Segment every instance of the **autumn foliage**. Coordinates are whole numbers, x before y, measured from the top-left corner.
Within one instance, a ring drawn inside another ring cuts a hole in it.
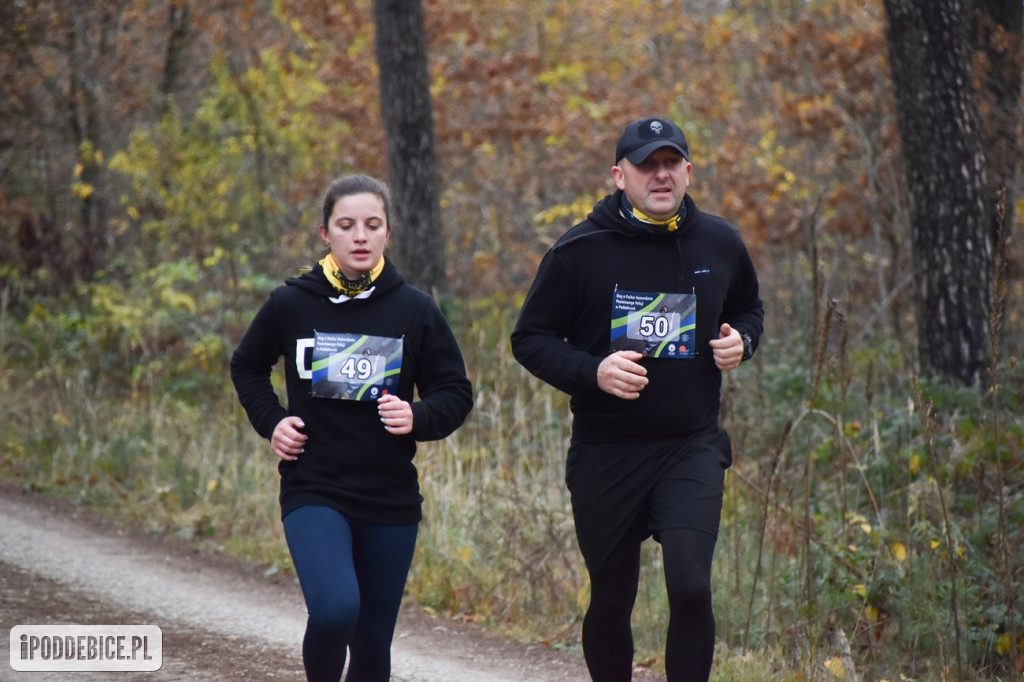
[[[601,1],[424,0],[449,287],[443,303],[463,343],[479,394],[475,421],[460,440],[422,463],[423,480],[443,491],[453,480],[491,502],[462,517],[442,505],[432,513],[451,522],[446,538],[425,539],[416,595],[462,616],[521,624],[542,615],[560,619],[551,638],[571,643],[584,590],[561,500],[557,468],[567,419],[563,400],[521,373],[505,352],[508,326],[546,248],[609,190],[614,143],[626,121],[652,113],[678,120],[689,140],[694,168],[691,193],[702,210],[723,216],[739,228],[759,269],[768,331],[758,359],[725,387],[725,418],[739,451],[723,522],[721,589],[733,597],[721,620],[727,646],[789,656],[784,668],[843,628],[865,661],[929,679],[952,679],[953,647],[962,647],[979,675],[1009,669],[1024,622],[1011,590],[1024,579],[1020,353],[1023,290],[1012,243],[1002,284],[998,379],[985,397],[913,383],[915,317],[906,203],[880,0]],[[225,449],[214,469],[167,464],[177,453],[155,446],[175,420],[131,427],[132,436],[97,449],[88,474],[47,478],[54,488],[92,488],[107,475],[120,496],[193,510],[225,492],[221,483],[204,490],[203,477],[250,476],[229,457],[242,429],[226,377],[226,359],[268,290],[318,256],[315,232],[320,194],[334,176],[355,171],[387,176],[370,0],[96,0],[88,2],[0,2],[0,395],[15,396],[0,408],[0,477],[27,481],[33,457],[74,445],[75,415],[98,422],[96,403],[68,398],[74,385],[115,414],[124,406],[215,420],[225,437],[202,447]],[[254,514],[236,513],[219,539],[257,532]],[[141,490],[164,476],[189,483],[147,496]],[[128,471],[146,461],[148,481],[130,485]],[[923,647],[934,660],[906,662],[903,654]],[[550,499],[518,486],[542,479]],[[961,586],[960,610],[949,606],[950,585]],[[489,546],[480,538],[498,536],[520,548]],[[948,637],[952,628],[965,632],[963,645]]]

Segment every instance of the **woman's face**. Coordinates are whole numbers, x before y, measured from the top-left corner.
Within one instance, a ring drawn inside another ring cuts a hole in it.
[[[379,261],[388,242],[389,230],[383,201],[373,193],[361,193],[341,197],[335,203],[328,224],[320,226],[320,232],[325,242],[330,248],[333,257],[346,279],[354,279],[371,270]]]

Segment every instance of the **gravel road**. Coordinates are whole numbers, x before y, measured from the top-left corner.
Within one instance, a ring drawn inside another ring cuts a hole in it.
[[[177,538],[157,538],[95,516],[82,508],[0,484],[0,680],[18,682],[137,680],[158,681],[304,680],[299,649],[306,615],[296,580],[265,577],[254,567],[224,556],[201,553]],[[580,657],[543,646],[518,643],[479,627],[429,615],[410,605],[402,610],[393,647],[393,679],[397,682],[584,682],[590,678]],[[159,671],[146,673],[20,672],[11,669],[8,636],[15,625],[71,624],[88,625],[158,625],[163,633],[163,665]],[[664,678],[639,670],[635,679],[654,682]]]

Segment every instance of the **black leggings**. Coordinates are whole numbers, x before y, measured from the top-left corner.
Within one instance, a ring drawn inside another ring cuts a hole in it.
[[[683,528],[658,531],[658,537],[663,549],[666,582],[670,611],[665,657],[668,682],[707,682],[712,665],[715,639],[715,622],[712,609],[710,576],[716,538],[706,532]],[[632,675],[633,642],[630,621],[638,586],[641,545],[637,544],[628,557],[613,566],[596,571],[590,569],[591,601],[583,623],[582,640],[585,659],[594,682],[628,682]]]
[[[309,614],[302,650],[308,682],[339,682],[350,650],[351,658],[346,682],[385,682],[390,679],[390,647],[415,546],[418,525],[399,526],[380,524],[349,518],[327,506],[303,506],[284,517],[284,531]]]

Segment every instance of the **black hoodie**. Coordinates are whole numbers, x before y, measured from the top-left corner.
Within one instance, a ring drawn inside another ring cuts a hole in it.
[[[257,433],[269,439],[279,421],[290,414],[303,418],[308,439],[298,460],[280,462],[282,517],[297,507],[313,504],[327,505],[358,518],[381,523],[410,524],[421,519],[421,501],[416,467],[412,462],[418,441],[443,439],[461,425],[473,406],[472,389],[459,348],[439,308],[427,294],[409,285],[388,260],[369,297],[338,303],[328,300],[337,296],[319,266],[275,289],[257,314],[231,359],[231,376],[240,401]],[[414,418],[411,435],[390,435],[379,420],[376,403],[312,397],[310,375],[313,333],[360,334],[403,339],[403,355],[397,395],[411,404]],[[288,408],[282,406],[270,382],[271,369],[284,356]],[[414,403],[414,387],[420,399]]]
[[[571,396],[570,406],[573,413],[573,439],[577,442],[627,442],[631,440],[682,437],[718,428],[721,373],[715,366],[709,342],[718,336],[723,322],[750,336],[755,349],[763,328],[763,307],[753,264],[737,230],[721,218],[701,213],[689,195],[684,196],[685,217],[676,231],[637,225],[620,215],[621,191],[617,191],[598,202],[586,220],[566,232],[546,254],[523,305],[511,339],[514,356],[532,374]],[[675,359],[645,357],[641,362],[647,368],[649,381],[637,400],[627,401],[602,391],[597,384],[597,367],[610,350],[613,293],[616,289],[635,292],[696,294],[695,357]]]

